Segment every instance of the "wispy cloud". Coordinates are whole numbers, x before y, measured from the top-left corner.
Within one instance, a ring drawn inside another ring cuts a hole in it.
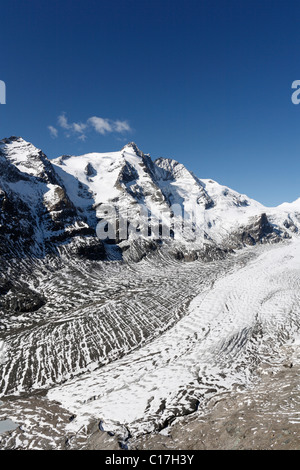
[[[96,132],[101,134],[103,135],[107,133],[109,133],[113,131],[113,128],[109,120],[107,119],[102,118],[100,117],[94,116],[88,119],[88,123],[93,127]]]
[[[114,132],[119,133],[130,132],[131,130],[129,123],[127,121],[113,120],[101,118],[101,117],[94,116],[88,119],[88,123],[93,127],[95,131],[103,135]]]
[[[75,122],[69,123],[65,113],[63,113],[58,117],[57,122],[58,120],[58,125],[63,129],[68,131],[67,136],[68,137],[70,137],[72,132],[76,135],[77,135],[80,140],[85,140],[85,133],[84,133],[87,127],[87,124],[83,123],[77,123]]]
[[[54,127],[50,125],[49,124],[48,129],[50,133],[51,137],[56,138],[58,135],[58,130]]]
[[[88,132],[93,131],[99,134],[104,135],[111,133],[123,134],[132,131],[132,130],[127,120],[112,120],[107,118],[103,118],[98,116],[93,116],[87,119],[85,123],[79,122],[69,122],[65,112],[63,112],[57,119],[58,126],[65,131],[65,136],[70,137],[73,135],[82,141],[86,140]],[[58,131],[54,126],[48,126],[48,128],[52,137],[57,137]]]
[[[115,132],[121,133],[126,132],[130,132],[131,130],[130,126],[127,121],[120,121],[118,120],[114,122]]]
[[[72,127],[74,131],[74,132],[79,133],[83,133],[87,127],[87,124],[81,123],[74,123],[73,122]]]
[[[65,113],[63,113],[59,116],[58,117],[58,122],[59,126],[63,128],[64,129],[70,129],[71,127],[68,123],[68,121],[66,117]]]

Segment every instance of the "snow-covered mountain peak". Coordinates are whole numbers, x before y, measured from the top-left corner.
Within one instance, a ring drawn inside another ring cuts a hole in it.
[[[125,150],[125,152],[127,152],[135,154],[140,157],[143,157],[144,155],[144,154],[138,147],[134,142],[129,142],[129,143],[125,145],[122,149],[123,155]]]
[[[12,136],[8,138],[4,138],[0,140],[0,145],[5,144],[11,144],[13,142],[25,143],[29,144],[20,136]]]
[[[12,137],[4,139],[0,141],[0,153],[16,167],[22,172],[34,176],[41,176],[47,172],[47,168],[51,172],[50,164],[48,159],[45,154],[31,143],[26,141],[22,137]]]
[[[25,140],[21,137],[12,136],[9,138],[5,138],[0,141],[0,151],[8,156],[12,155],[16,155],[16,161],[21,160],[24,155],[28,156],[28,157],[37,155],[42,152],[31,143]]]
[[[300,198],[297,198],[296,200],[290,203],[285,202],[278,206],[278,208],[282,208],[282,209],[294,211],[292,210],[298,210],[300,213]]]

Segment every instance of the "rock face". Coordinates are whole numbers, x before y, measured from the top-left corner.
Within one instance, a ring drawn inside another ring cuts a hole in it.
[[[230,241],[227,243],[231,245],[232,248],[241,248],[248,245],[253,246],[257,244],[266,243],[277,243],[283,239],[288,239],[292,237],[284,228],[289,228],[284,225],[283,229],[282,229],[271,224],[265,212],[260,215],[249,219],[249,223],[246,227],[241,226],[238,231],[234,232],[230,235]]]
[[[38,310],[45,305],[46,301],[42,296],[35,292],[27,288],[20,289],[22,290],[15,289],[11,289],[10,296],[5,299],[5,304],[3,305],[0,298],[0,303],[1,307],[7,311],[12,312],[15,314],[34,312]]]
[[[57,248],[61,243],[70,241],[76,237],[84,237],[87,245],[92,237],[94,244],[95,233],[79,209],[74,206],[67,193],[63,183],[52,164],[42,152],[20,138],[13,137],[0,141],[0,256],[8,258],[15,257],[19,258],[31,256],[36,257],[44,257],[47,253],[56,252]],[[102,242],[98,241],[99,246],[103,247]]]

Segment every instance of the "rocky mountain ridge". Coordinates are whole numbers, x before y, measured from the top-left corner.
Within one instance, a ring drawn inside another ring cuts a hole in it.
[[[129,143],[120,152],[104,153],[95,153],[79,156],[63,156],[50,161],[43,152],[19,137],[0,140],[0,253],[2,257],[42,256],[56,252],[61,244],[70,245],[74,255],[74,240],[80,253],[99,259],[107,258],[109,250],[105,251],[105,243],[98,239],[96,233],[97,224],[103,219],[102,208],[108,204],[117,210],[116,239],[106,240],[111,244],[117,243],[124,252],[133,246],[139,245],[144,253],[160,246],[163,241],[177,241],[175,252],[181,251],[182,259],[189,258],[186,253],[206,251],[210,248],[233,249],[258,243],[274,242],[293,237],[298,232],[300,221],[300,205],[299,200],[292,204],[284,204],[275,208],[267,208],[253,200],[211,180],[198,178],[181,164],[173,160],[161,158],[154,161],[138,149],[135,143]],[[133,231],[120,237],[118,231],[119,220],[126,213],[136,224]],[[138,233],[141,208],[151,214],[152,228],[145,234]],[[190,232],[195,234],[194,238],[184,237],[181,232],[174,233],[174,225],[179,227],[182,214],[187,215]],[[172,227],[170,236],[165,240],[159,225],[164,222],[164,217],[171,217]],[[174,215],[174,206],[178,208]]]

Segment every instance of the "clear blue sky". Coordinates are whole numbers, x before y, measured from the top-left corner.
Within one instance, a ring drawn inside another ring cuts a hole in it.
[[[201,178],[210,178],[248,195],[267,205],[274,205],[300,197],[300,107],[291,103],[292,82],[300,78],[300,2],[291,0],[71,0],[1,0],[1,27],[0,31],[1,57],[0,79],[7,83],[7,105],[0,105],[1,138],[13,135],[21,136],[43,150],[50,158],[65,154],[80,154],[93,151],[111,151],[120,149],[127,141],[135,141],[142,151],[154,157],[171,157],[183,163]]]

